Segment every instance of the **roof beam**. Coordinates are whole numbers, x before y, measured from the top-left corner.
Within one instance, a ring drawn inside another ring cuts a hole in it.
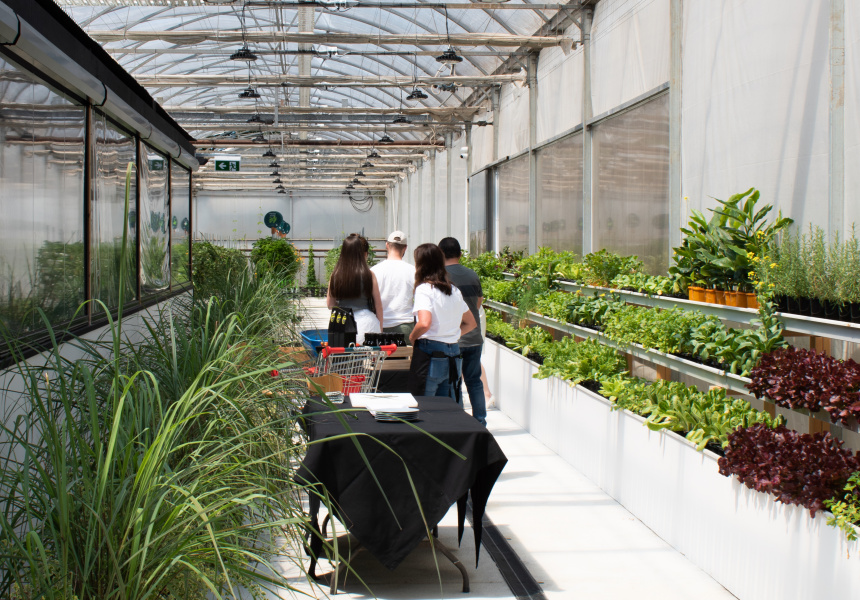
[[[458,87],[488,87],[511,83],[522,83],[526,80],[523,73],[480,76],[461,76],[421,77],[415,78],[407,76],[305,76],[283,75],[255,75],[250,85],[256,87],[288,86],[293,87],[400,87],[404,88],[451,85]],[[240,74],[198,75],[135,75],[136,81],[149,88],[232,86],[237,87],[249,87],[249,78]]]
[[[193,45],[208,41],[223,43],[246,43],[250,44],[285,43],[338,45],[355,44],[429,46],[433,45],[513,47],[521,47],[537,49],[560,46],[569,52],[574,40],[561,35],[545,36],[535,36],[494,33],[466,33],[436,34],[369,34],[330,32],[250,31],[243,33],[239,31],[176,30],[168,31],[130,31],[121,29],[114,31],[87,31],[88,35],[100,43],[120,42],[124,41],[145,42],[159,41],[179,45]]]
[[[395,141],[384,145],[374,141],[331,140],[291,140],[277,143],[272,148],[336,148],[343,149],[352,148],[375,149],[393,148],[404,149],[417,149],[444,148],[444,142],[424,141]],[[193,142],[196,147],[201,148],[220,146],[236,147],[243,146],[251,146],[260,151],[265,151],[268,146],[250,140],[236,139],[226,139],[216,138],[214,139],[198,139]]]
[[[441,131],[460,130],[459,125],[421,124],[406,125],[376,124],[352,124],[348,123],[340,124],[326,123],[324,127],[320,127],[310,124],[289,123],[276,126],[270,125],[265,125],[265,133],[305,131],[312,132],[380,132],[385,131],[392,133],[412,131],[429,132],[429,130]],[[180,121],[181,126],[189,132],[217,132],[229,130],[251,134],[262,132],[256,127],[246,122],[240,124],[227,122],[207,123],[190,123],[186,121]]]
[[[278,111],[280,116],[288,114],[308,114],[312,115],[327,114],[360,115],[379,114],[383,115],[390,114],[420,115],[428,114],[438,118],[451,117],[464,118],[478,113],[483,107],[478,106],[468,107],[344,107],[318,106],[305,107],[291,106],[279,106]],[[256,114],[274,114],[274,107],[266,105],[249,106],[171,105],[164,105],[164,109],[171,113],[203,113],[226,114],[233,113]],[[51,105],[41,105],[48,109],[58,107]],[[31,109],[32,105],[27,105],[27,110]]]

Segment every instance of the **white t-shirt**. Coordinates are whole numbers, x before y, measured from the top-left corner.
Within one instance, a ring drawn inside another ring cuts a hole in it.
[[[385,260],[371,267],[377,278],[382,303],[383,317],[383,327],[390,327],[400,324],[413,322],[413,292],[415,277],[415,270],[414,266],[401,260]]]
[[[420,337],[447,343],[457,343],[460,337],[460,325],[464,313],[470,310],[463,298],[461,292],[453,285],[450,297],[428,283],[423,283],[416,288],[413,310],[413,314],[417,315],[418,311],[425,310],[431,312],[431,322],[430,329]]]

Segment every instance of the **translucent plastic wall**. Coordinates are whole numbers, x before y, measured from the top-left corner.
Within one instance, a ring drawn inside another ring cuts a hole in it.
[[[469,181],[469,195],[471,200],[469,206],[469,253],[478,254],[488,251],[488,204],[487,200],[488,176],[489,172],[485,170],[473,175]]]
[[[604,248],[623,255],[637,255],[645,264],[646,269],[654,275],[665,272],[669,254],[669,144],[668,95],[664,94],[645,104],[604,121],[594,127],[593,142],[594,169],[593,194],[593,232],[595,248]]]
[[[537,244],[560,250],[569,250],[581,255],[583,240],[583,187],[582,134],[576,134],[547,146],[537,152]]]
[[[511,250],[528,250],[529,242],[529,156],[522,156],[498,166],[498,244],[499,250],[507,247]]]

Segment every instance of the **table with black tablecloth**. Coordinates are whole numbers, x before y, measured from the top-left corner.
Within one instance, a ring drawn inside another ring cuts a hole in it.
[[[315,528],[322,494],[326,494],[336,515],[361,544],[389,569],[395,569],[444,516],[454,503],[458,504],[459,535],[462,536],[467,498],[471,498],[477,558],[480,546],[481,522],[490,492],[507,460],[491,433],[449,398],[418,397],[419,420],[412,424],[401,422],[378,422],[364,409],[351,409],[348,403],[332,408],[312,399],[302,411],[310,442],[306,456],[296,476],[296,481],[317,487],[310,495],[310,512]],[[317,534],[310,548],[317,557],[322,545]],[[440,441],[462,454],[465,460],[443,445]],[[363,458],[356,445],[364,451]]]

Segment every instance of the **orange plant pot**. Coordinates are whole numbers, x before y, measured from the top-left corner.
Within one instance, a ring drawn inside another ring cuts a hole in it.
[[[688,286],[688,296],[690,301],[705,302],[704,293],[704,288],[693,286]]]
[[[733,291],[726,291],[725,293],[726,305],[732,307],[746,307],[746,298],[742,296],[741,292]]]
[[[715,300],[716,304],[721,305],[727,305],[726,292],[722,290],[715,290]]]
[[[748,308],[759,309],[759,304],[757,299],[757,295],[754,293],[744,293],[745,299],[745,306]]]
[[[704,302],[712,304],[716,304],[716,289],[704,289]]]

